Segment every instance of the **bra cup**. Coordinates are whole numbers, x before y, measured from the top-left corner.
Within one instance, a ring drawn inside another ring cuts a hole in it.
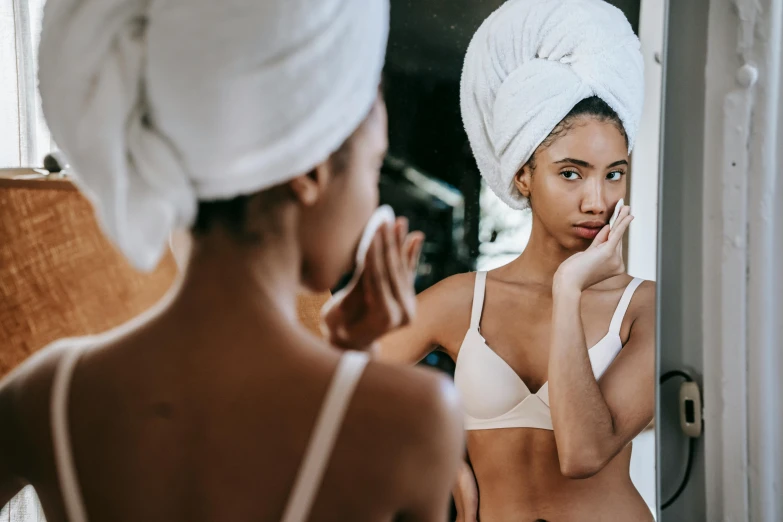
[[[548,408],[549,404],[548,382],[548,380],[539,390],[536,394],[536,395]]]
[[[488,346],[482,336],[476,330],[470,330],[466,336],[457,359],[455,371],[455,384],[462,398],[466,429],[533,428],[552,430],[551,416],[549,408],[549,385],[548,380],[535,394],[531,394],[525,384],[508,364]],[[622,348],[622,343],[619,335],[610,333],[589,349],[589,357],[596,380],[604,373]]]
[[[612,363],[622,349],[622,341],[617,334],[609,333],[597,343],[589,351],[589,356],[593,373],[596,379],[599,379]]]
[[[478,332],[471,331],[465,339],[458,355],[454,378],[455,384],[461,395],[464,411],[473,417],[480,419],[490,419],[506,414],[530,395],[524,383],[506,363],[486,345]]]
[[[476,276],[471,324],[460,349],[455,368],[455,384],[461,395],[465,414],[465,429],[472,430],[510,428],[535,428],[553,430],[549,406],[548,380],[536,394],[531,394],[524,382],[508,364],[488,346],[478,329],[483,306],[485,273],[479,272]],[[636,278],[626,288],[612,318],[609,331],[602,339],[587,351],[595,378],[599,380],[623,348],[619,331],[630,301],[643,280]]]
[[[553,429],[549,407],[536,395],[529,395],[513,408],[502,415],[492,418],[482,419],[473,417],[466,413],[464,417],[465,429],[470,430],[511,428],[533,428],[549,430]]]
[[[616,357],[619,352],[622,348],[621,340],[617,335],[609,334],[588,350],[592,369],[595,377],[599,379]],[[548,380],[538,391],[536,394],[545,405],[549,406]]]

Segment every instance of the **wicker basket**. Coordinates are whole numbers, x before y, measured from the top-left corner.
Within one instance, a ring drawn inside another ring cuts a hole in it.
[[[0,173],[0,377],[32,353],[58,338],[96,333],[112,328],[139,314],[160,299],[172,284],[178,269],[172,256],[168,254],[152,274],[137,273],[102,234],[95,220],[91,206],[69,181],[50,177],[33,171],[9,170]]]
[[[137,272],[102,234],[94,218],[91,205],[68,180],[47,175],[40,171],[20,169],[0,170],[0,378],[35,351],[59,338],[97,333],[114,327],[134,317],[161,299],[176,278],[177,266],[172,255],[167,255],[155,271],[149,274]],[[329,296],[324,294],[299,296],[299,318],[313,332],[318,333],[319,310]]]

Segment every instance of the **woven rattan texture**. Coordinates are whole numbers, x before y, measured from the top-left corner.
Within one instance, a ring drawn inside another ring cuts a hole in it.
[[[177,270],[172,256],[165,257],[158,269],[149,275],[135,271],[101,233],[89,202],[66,181],[16,181],[0,178],[0,378],[37,350],[59,338],[91,334],[107,330],[129,320],[151,306],[163,296],[174,280]],[[327,292],[320,294],[301,294],[298,299],[298,311],[301,322],[316,335],[320,336],[319,322],[320,310],[331,294]]]
[[[152,274],[136,272],[100,232],[89,203],[80,193],[59,182],[14,183],[6,180],[0,186],[0,377],[32,353],[58,338],[98,333],[123,323],[151,306],[163,296],[174,280],[177,269],[172,256],[167,256]]]

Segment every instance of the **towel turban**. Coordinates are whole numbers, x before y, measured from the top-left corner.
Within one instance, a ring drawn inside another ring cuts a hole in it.
[[[39,81],[44,113],[54,138],[71,165],[76,183],[93,203],[103,230],[137,268],[150,271],[165,251],[170,230],[193,224],[199,200],[228,199],[272,187],[309,171],[338,149],[366,117],[377,95],[388,34],[389,0],[50,0],[46,3],[39,55]]]
[[[484,21],[469,45],[462,72],[460,100],[463,122],[481,174],[494,193],[512,208],[525,209],[529,202],[514,186],[514,177],[539,146],[579,101],[597,95],[618,114],[628,138],[629,153],[633,146],[641,115],[644,96],[643,62],[639,41],[622,11],[601,0],[509,0]]]

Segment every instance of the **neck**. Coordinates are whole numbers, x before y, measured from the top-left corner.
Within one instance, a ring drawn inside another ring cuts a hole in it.
[[[526,247],[520,256],[508,265],[508,269],[515,278],[524,279],[535,283],[551,287],[557,270],[564,261],[579,251],[564,248],[545,228],[539,221],[534,218],[531,233]]]
[[[188,260],[178,294],[172,305],[171,311],[181,310],[193,317],[203,312],[211,316],[232,317],[241,320],[249,319],[258,324],[267,324],[272,322],[293,324],[297,322],[296,298],[300,288],[301,255],[293,233],[268,233],[260,243],[244,244],[222,231],[214,231],[203,237],[193,238]]]

